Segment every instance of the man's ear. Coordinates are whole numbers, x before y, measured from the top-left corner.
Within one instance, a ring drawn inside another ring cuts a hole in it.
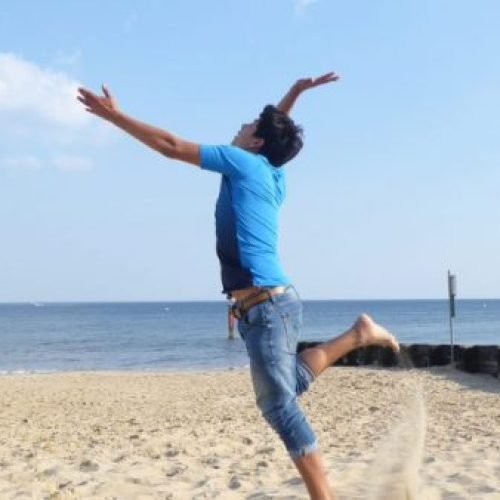
[[[263,138],[254,137],[252,140],[252,149],[257,150],[257,151],[261,149],[265,142]]]

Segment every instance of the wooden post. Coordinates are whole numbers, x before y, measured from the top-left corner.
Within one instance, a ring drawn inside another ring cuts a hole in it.
[[[455,298],[457,291],[457,286],[456,275],[452,274],[448,269],[448,284],[449,306],[449,320],[450,334],[451,364],[454,365],[454,340],[453,319],[456,315],[455,304]]]

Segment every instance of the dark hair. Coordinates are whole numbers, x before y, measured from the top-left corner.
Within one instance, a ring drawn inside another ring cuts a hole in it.
[[[260,115],[255,133],[255,136],[264,140],[264,143],[258,153],[265,156],[273,166],[280,167],[295,157],[301,149],[303,144],[301,127],[297,126],[289,116],[272,105],[266,105]]]

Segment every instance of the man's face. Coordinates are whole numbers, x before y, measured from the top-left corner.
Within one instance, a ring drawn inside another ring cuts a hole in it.
[[[254,134],[257,128],[258,120],[254,120],[253,122],[242,125],[237,135],[233,138],[232,145],[237,146],[243,149],[254,152],[258,151],[261,147],[264,141],[260,138],[255,137]]]

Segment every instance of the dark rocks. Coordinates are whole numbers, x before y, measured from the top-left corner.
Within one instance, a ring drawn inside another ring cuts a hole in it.
[[[441,345],[437,345],[432,348],[430,356],[430,366],[443,366],[447,365],[451,363],[451,349],[450,345],[442,344]]]
[[[383,347],[379,349],[378,364],[384,367],[390,367],[397,366],[398,362],[398,358],[396,354],[393,350],[387,347]]]
[[[459,368],[470,373],[486,373],[497,376],[498,374],[498,364],[499,350],[497,346],[480,346],[478,345],[465,349],[462,355],[462,358],[459,364]]]
[[[317,347],[316,346],[321,344],[323,342],[319,342],[313,341],[315,342],[305,341],[299,341],[297,345],[297,353],[299,353],[306,349],[313,347]]]
[[[431,354],[433,347],[427,344],[413,344],[408,347],[407,351],[414,367],[420,368],[427,367],[431,366]]]
[[[362,349],[355,349],[345,356],[339,359],[335,364],[337,366],[341,365],[346,366],[360,366],[364,363],[362,363],[361,354]]]
[[[368,365],[375,364],[377,360],[379,355],[380,347],[378,346],[367,346],[367,347],[359,349],[362,353],[361,357],[363,362],[362,364],[364,365]]]
[[[405,345],[401,344],[402,353],[398,356],[389,348],[377,346],[371,346],[356,349],[336,361],[334,366],[360,366],[373,365],[385,367],[401,366],[405,368],[425,368],[433,366],[443,366],[451,364],[451,347],[447,344],[434,345],[428,344],[415,344]],[[496,346],[488,346],[478,345],[470,347],[466,347],[459,345],[453,345],[453,356],[457,369],[463,370],[470,373],[486,373],[500,378],[500,348]],[[298,342],[297,353],[321,345],[321,342]]]

